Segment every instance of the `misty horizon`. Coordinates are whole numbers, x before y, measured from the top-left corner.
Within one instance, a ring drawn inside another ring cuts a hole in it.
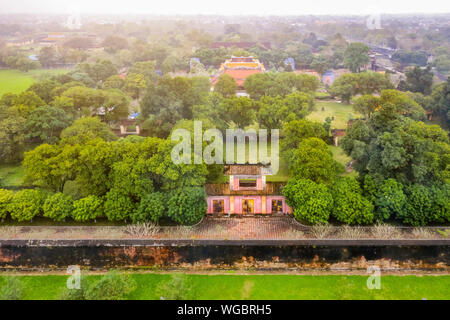
[[[303,2],[293,3],[287,0],[282,0],[275,2],[260,2],[256,4],[252,1],[242,2],[235,0],[229,0],[226,4],[215,5],[205,0],[196,0],[189,2],[182,2],[174,0],[169,0],[157,4],[134,0],[130,0],[125,3],[117,1],[106,1],[102,0],[94,1],[80,0],[76,1],[60,0],[62,1],[48,0],[35,1],[27,0],[20,0],[12,2],[8,0],[0,0],[0,14],[67,14],[75,10],[83,14],[124,15],[159,15],[170,16],[179,15],[183,16],[198,15],[216,15],[221,16],[225,15],[260,16],[277,16],[334,15],[339,16],[352,15],[363,16],[376,13],[383,14],[405,15],[412,14],[441,14],[450,13],[450,4],[435,0],[431,0],[425,3],[418,1],[401,1],[393,3],[387,0],[383,0],[366,3],[354,0],[344,1],[320,0],[312,2]]]

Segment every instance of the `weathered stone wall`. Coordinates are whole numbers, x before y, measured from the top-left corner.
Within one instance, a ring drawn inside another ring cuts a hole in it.
[[[450,271],[450,248],[449,244],[421,245],[400,245],[395,243],[375,245],[360,245],[340,243],[329,245],[263,243],[246,245],[242,242],[227,243],[203,242],[172,242],[160,243],[135,240],[137,241],[45,241],[14,241],[0,242],[0,268],[21,270],[41,268],[48,269],[63,269],[70,265],[79,265],[84,268],[100,269],[111,268],[146,268],[208,270],[223,269],[256,270],[317,269],[332,270],[365,269],[370,265],[376,265],[385,270],[429,270]]]

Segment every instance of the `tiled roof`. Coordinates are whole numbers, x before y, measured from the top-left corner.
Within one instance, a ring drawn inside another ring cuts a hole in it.
[[[237,83],[241,87],[244,85],[245,79],[251,75],[261,73],[261,70],[257,69],[251,69],[247,70],[243,69],[236,69],[234,70],[229,69],[225,70],[225,74],[227,74],[234,78]]]

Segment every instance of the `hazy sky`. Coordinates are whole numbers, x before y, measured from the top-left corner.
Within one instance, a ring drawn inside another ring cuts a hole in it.
[[[228,15],[232,14],[255,15],[284,15],[321,14],[358,14],[365,15],[373,13],[450,13],[450,1],[438,0],[345,0],[241,0],[156,0],[0,0],[0,13],[68,13],[78,9],[82,13],[123,14],[127,13],[150,14],[219,14]]]

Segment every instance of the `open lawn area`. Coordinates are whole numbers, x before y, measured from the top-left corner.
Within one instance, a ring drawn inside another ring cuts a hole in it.
[[[16,70],[0,70],[0,98],[3,94],[11,92],[14,93],[19,93],[27,89],[36,81],[40,79],[45,78],[50,76],[64,73],[69,71],[66,69],[40,69],[38,70],[32,70],[28,72],[23,72]]]
[[[331,129],[347,129],[347,123],[350,118],[358,118],[362,115],[353,110],[353,106],[351,105],[344,104],[331,101],[321,101],[317,100],[316,102],[315,111],[310,114],[307,118],[310,120],[314,120],[323,123],[327,117],[334,117],[335,119],[332,123]]]
[[[242,300],[310,300],[314,299],[323,300],[345,300],[402,299],[417,300],[450,299],[450,276],[381,276],[381,290],[368,290],[367,285],[368,276],[312,275],[234,275],[232,271],[228,274],[218,275],[186,275],[192,292],[191,299],[206,300],[216,300],[221,299]],[[48,275],[30,276],[18,276],[24,288],[24,299],[31,300],[50,300],[59,299],[60,295],[66,284],[68,276],[58,275]],[[137,289],[127,298],[135,300],[160,300],[155,289],[162,283],[171,279],[171,275],[165,274],[146,274],[132,274],[132,278],[136,281]],[[100,276],[88,276],[88,281],[98,280]],[[0,276],[0,287],[4,282],[4,276]]]
[[[22,185],[25,173],[25,169],[19,164],[20,165],[0,165],[0,188],[3,186],[13,187],[14,186],[18,186]]]
[[[342,148],[334,146],[329,146],[330,149],[333,155],[333,158],[338,162],[345,166],[351,161],[351,158],[345,154],[345,153],[342,149]],[[343,176],[355,177],[359,174],[354,170],[351,172],[343,174]]]

